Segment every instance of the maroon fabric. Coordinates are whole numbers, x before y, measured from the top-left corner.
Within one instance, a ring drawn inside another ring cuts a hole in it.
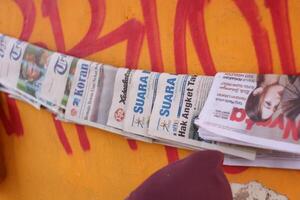
[[[232,195],[230,186],[223,172],[222,166],[223,158],[223,154],[216,151],[201,151],[194,153],[182,160],[177,161],[159,170],[151,176],[134,191],[129,196],[126,200],[232,200]]]

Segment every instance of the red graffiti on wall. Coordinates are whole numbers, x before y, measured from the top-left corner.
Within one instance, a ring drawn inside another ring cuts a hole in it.
[[[102,29],[105,22],[106,10],[105,0],[89,0],[91,11],[91,22],[86,34],[80,41],[70,49],[66,49],[64,35],[57,0],[43,0],[41,7],[43,17],[49,18],[55,41],[56,46],[58,51],[79,57],[84,57],[103,50],[124,41],[127,41],[126,52],[126,57],[124,65],[131,68],[137,68],[142,45],[144,38],[147,40],[151,65],[153,71],[163,72],[164,70],[159,28],[157,13],[156,0],[140,0],[144,21],[143,23],[133,18],[128,20],[105,35],[101,34]],[[211,2],[203,0],[177,0],[174,22],[174,54],[176,73],[188,73],[188,65],[187,61],[188,57],[186,49],[186,38],[187,28],[189,28],[196,53],[203,69],[205,75],[214,75],[216,71],[206,34],[204,14],[206,5]],[[268,32],[261,21],[261,15],[255,1],[251,1],[233,0],[239,10],[244,18],[250,30],[259,68],[259,73],[273,73],[273,63]],[[291,32],[288,13],[288,0],[283,0],[273,1],[269,0],[265,0],[265,5],[270,11],[271,15],[283,72],[289,74],[295,74],[296,72]],[[22,31],[19,37],[24,40],[29,40],[35,25],[36,17],[36,7],[33,0],[14,0],[22,12],[23,20],[23,26]],[[17,134],[22,135],[23,131],[21,120],[16,104],[14,100],[7,99],[10,114],[10,118],[6,117],[2,107],[0,107],[0,117],[8,133],[16,132]],[[67,153],[71,154],[72,150],[65,133],[61,122],[53,119],[59,139]],[[76,129],[81,146],[85,150],[90,150],[90,145],[89,140],[84,127],[76,124]],[[166,152],[169,162],[179,159],[177,148],[165,147]],[[131,149],[137,150],[137,143],[133,140],[128,140],[128,144]],[[18,122],[13,127],[11,122]]]
[[[269,40],[268,32],[267,31],[263,26],[258,8],[255,2],[256,1],[252,1],[234,0],[235,3],[240,10],[246,21],[250,29],[252,36],[253,44],[255,48],[259,69],[259,73],[272,73],[273,69],[271,68],[273,67],[271,51]]]
[[[186,40],[186,34],[187,22],[188,22],[192,38],[199,60],[202,65],[204,73],[207,75],[213,75],[216,73],[215,66],[212,59],[206,34],[204,19],[204,9],[206,1],[204,0],[178,0],[175,17],[174,34],[174,52],[176,68],[176,73],[187,73],[187,63]]]
[[[265,0],[266,5],[270,10],[272,18],[273,25],[276,37],[276,40],[280,56],[280,59],[283,73],[288,74],[296,74],[297,72],[295,67],[295,61],[293,49],[291,32],[289,19],[288,8],[288,1],[286,0],[270,1],[272,0]]]
[[[0,102],[1,103],[0,108],[0,118],[3,123],[4,128],[7,134],[10,135],[15,134],[18,136],[22,136],[24,132],[22,123],[19,111],[17,107],[15,99],[9,98],[7,94],[4,94],[8,110],[8,117],[5,113],[4,108],[5,104],[2,102]]]
[[[36,17],[36,8],[34,4],[33,0],[15,0],[21,11],[23,18],[23,24],[22,31],[19,37],[22,40],[28,40],[30,37],[33,31],[34,26]]]

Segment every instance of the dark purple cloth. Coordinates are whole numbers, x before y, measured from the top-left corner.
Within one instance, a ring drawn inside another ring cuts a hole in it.
[[[230,186],[223,172],[222,164],[223,160],[223,154],[216,151],[200,151],[190,155],[186,158],[175,162],[161,169],[152,175],[134,191],[129,196],[126,200],[232,200],[232,195]]]

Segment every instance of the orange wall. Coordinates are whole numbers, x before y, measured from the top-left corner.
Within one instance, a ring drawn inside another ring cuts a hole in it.
[[[299,72],[300,53],[300,2],[296,0],[259,1],[229,0],[177,0],[168,1],[160,0],[91,0],[87,1],[81,0],[0,0],[0,32],[62,52],[96,61],[114,65],[168,72],[206,74],[213,75],[216,71],[295,73]],[[122,199],[149,175],[168,163],[185,156],[191,152],[141,142],[129,141],[111,133],[88,127],[82,127],[54,121],[50,113],[43,110],[37,110],[21,102],[12,100],[1,94],[1,101],[1,118],[3,123],[0,123],[1,139],[8,171],[7,178],[0,186],[0,199]],[[300,173],[296,171],[254,168],[227,168],[226,173],[231,182],[245,183],[255,179],[268,187],[288,196],[292,199],[300,199],[299,185],[300,181]],[[14,130],[6,128],[13,124]]]

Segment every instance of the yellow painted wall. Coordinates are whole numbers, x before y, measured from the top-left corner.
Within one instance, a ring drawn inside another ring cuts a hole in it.
[[[187,73],[213,73],[209,68],[214,66],[216,71],[257,72],[294,73],[299,72],[300,53],[300,2],[296,0],[258,1],[208,0],[168,0],[89,0],[0,0],[0,32],[34,43],[43,44],[50,49],[69,53],[92,60],[119,66],[127,65],[143,69],[154,69],[169,72],[184,71],[182,54],[186,56]],[[168,159],[165,146],[137,142],[137,149],[130,148],[127,140],[114,134],[85,126],[90,145],[89,149],[81,147],[75,125],[63,123],[63,128],[73,153],[67,153],[59,139],[51,114],[44,110],[36,110],[27,104],[17,101],[17,105],[23,126],[23,136],[7,135],[3,125],[0,124],[1,138],[7,169],[7,178],[0,186],[0,199],[106,199],[124,199],[128,193],[141,183],[147,176],[168,163]],[[252,168],[242,170],[239,168],[227,169],[227,176],[231,182],[244,183],[255,180],[274,190],[286,195],[291,199],[300,199],[299,185],[300,181],[300,171]],[[9,118],[7,100],[2,93],[1,104]],[[76,50],[70,51],[89,33],[89,39]],[[183,158],[191,152],[178,150],[179,157]],[[184,33],[181,40],[175,33],[179,34]],[[265,67],[262,63],[270,63]],[[129,43],[126,38],[131,38]],[[183,50],[183,54],[177,52]],[[262,59],[258,62],[258,56]]]

